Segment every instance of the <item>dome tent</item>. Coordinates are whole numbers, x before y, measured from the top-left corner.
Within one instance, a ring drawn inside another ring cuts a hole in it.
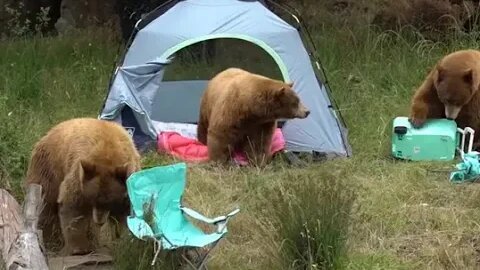
[[[141,150],[147,149],[151,143],[155,144],[158,132],[155,127],[155,122],[174,123],[191,123],[196,124],[198,120],[200,99],[208,80],[189,80],[167,81],[163,80],[164,74],[174,59],[175,54],[182,49],[204,41],[216,39],[238,39],[252,43],[263,49],[277,64],[284,81],[293,81],[295,89],[303,103],[312,111],[307,119],[293,119],[285,121],[281,127],[286,143],[286,150],[293,152],[305,152],[335,157],[351,156],[351,150],[347,137],[347,129],[333,104],[327,86],[320,80],[315,72],[322,69],[317,59],[312,64],[311,53],[305,47],[299,30],[283,20],[267,7],[263,1],[221,0],[172,0],[153,11],[137,22],[135,29],[111,79],[106,100],[98,118],[119,122],[130,131],[137,146]]]

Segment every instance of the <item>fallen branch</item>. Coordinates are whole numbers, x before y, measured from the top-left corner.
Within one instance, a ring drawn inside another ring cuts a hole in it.
[[[45,254],[41,251],[37,226],[42,204],[42,187],[36,184],[32,184],[28,186],[24,204],[23,213],[19,204],[6,190],[0,188],[0,247],[2,252],[2,256],[7,270],[48,270]]]

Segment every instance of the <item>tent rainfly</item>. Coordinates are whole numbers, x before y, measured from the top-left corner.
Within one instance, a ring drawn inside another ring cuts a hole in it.
[[[198,120],[200,99],[208,80],[192,80],[164,81],[163,76],[174,56],[179,50],[200,42],[215,39],[238,39],[252,43],[258,46],[271,56],[281,72],[284,81],[293,81],[297,92],[302,101],[312,112],[306,119],[294,119],[286,121],[281,127],[286,143],[286,150],[290,152],[314,154],[329,157],[351,157],[351,148],[347,139],[347,129],[337,109],[329,92],[328,85],[320,79],[316,72],[323,71],[315,52],[315,47],[310,39],[310,50],[305,46],[301,33],[310,38],[297,15],[290,10],[289,12],[298,23],[298,29],[283,20],[267,7],[264,1],[220,0],[171,0],[148,14],[138,21],[126,48],[113,73],[105,101],[98,118],[119,122],[130,132],[139,150],[143,151],[156,144],[157,135],[159,131],[156,127],[158,123],[181,123],[196,124]],[[288,10],[288,6],[281,6],[273,1],[270,3]]]

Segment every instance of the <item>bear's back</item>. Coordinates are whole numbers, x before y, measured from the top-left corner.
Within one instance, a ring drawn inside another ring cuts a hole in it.
[[[42,151],[46,153],[42,157],[47,158],[52,170],[61,170],[61,172],[56,172],[59,176],[63,176],[77,160],[84,158],[95,163],[101,163],[107,165],[124,160],[126,162],[130,160],[139,158],[139,155],[135,148],[135,146],[127,131],[117,123],[91,118],[75,118],[60,123],[55,126],[43,137],[39,141],[35,147],[37,151]]]
[[[234,100],[241,98],[255,98],[260,91],[270,91],[273,89],[279,89],[286,84],[283,81],[272,79],[262,75],[249,72],[239,68],[229,68],[217,74],[209,83],[207,90],[205,94],[206,98],[215,101],[223,101],[230,98]]]

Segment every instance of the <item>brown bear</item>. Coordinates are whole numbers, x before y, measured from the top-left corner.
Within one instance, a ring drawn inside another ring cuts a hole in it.
[[[237,68],[229,68],[215,75],[208,84],[201,99],[199,121],[197,129],[197,137],[200,142],[207,145],[210,161],[224,164],[230,160],[233,151],[240,150],[245,152],[250,162],[259,166],[265,165],[271,157],[269,151],[271,141],[278,119],[306,118],[311,111],[303,105],[293,88],[293,83],[287,83],[256,74]]]
[[[459,127],[464,128],[468,126],[472,128],[476,131],[480,131],[480,97],[477,93],[480,86],[480,51],[474,50],[460,50],[449,54],[440,59],[429,73],[423,83],[416,91],[412,99],[411,104],[410,121],[414,127],[418,128],[422,126],[427,119],[434,118],[444,118],[455,120]],[[478,139],[476,144],[478,147]]]
[[[92,234],[90,228],[91,224],[103,225],[110,216],[117,219],[123,224],[129,212],[129,203],[126,187],[126,180],[132,173],[141,169],[140,157],[131,138],[126,130],[118,124],[113,122],[91,118],[75,118],[59,123],[47,132],[34,146],[25,180],[26,184],[32,183],[41,184],[44,195],[45,207],[40,218],[40,226],[48,238],[53,237],[54,226],[60,226],[64,242],[63,254],[78,255],[90,252],[94,249],[91,239],[87,236]]]

